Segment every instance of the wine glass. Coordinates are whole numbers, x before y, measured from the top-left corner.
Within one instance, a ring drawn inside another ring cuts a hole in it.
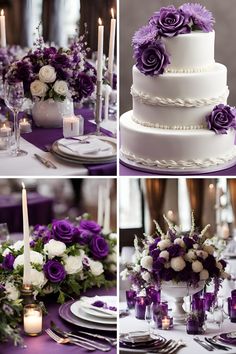
[[[13,151],[13,155],[16,156],[20,156],[29,154],[25,151],[20,149],[20,133],[19,124],[17,119],[19,111],[23,104],[24,98],[24,93],[23,82],[18,82],[13,84],[5,83],[4,88],[4,99],[5,103],[9,109],[13,112],[14,116],[14,130],[16,146],[15,150]]]
[[[148,330],[149,334],[151,333],[151,329],[152,315],[152,311],[151,306],[149,303],[147,306],[146,304],[145,317],[145,321],[147,322],[148,326]]]

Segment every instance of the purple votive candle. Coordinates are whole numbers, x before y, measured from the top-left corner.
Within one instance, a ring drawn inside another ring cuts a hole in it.
[[[127,289],[126,294],[127,305],[129,309],[133,309],[135,306],[136,291],[132,290],[128,290]]]
[[[214,303],[215,301],[215,294],[210,292],[206,292],[204,295],[204,310],[206,311],[210,311],[210,309]]]
[[[231,297],[228,297],[227,302],[228,300],[228,315],[231,316],[231,307],[232,301]]]
[[[135,317],[138,319],[145,319],[146,303],[146,297],[140,296],[141,297],[136,297],[135,306]]]
[[[193,298],[192,303],[192,311],[204,311],[204,299],[202,298]]]
[[[231,322],[235,323],[236,321],[236,297],[232,297],[231,301],[230,312],[230,316]]]
[[[187,333],[190,334],[199,334],[199,322],[197,318],[196,319],[190,318],[192,319],[187,319],[186,328]]]
[[[157,328],[162,328],[162,318],[168,316],[168,303],[166,302],[161,302],[160,304],[156,304],[153,316],[153,320],[155,321]]]

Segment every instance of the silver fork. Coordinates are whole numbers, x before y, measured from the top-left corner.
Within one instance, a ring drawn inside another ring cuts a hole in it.
[[[52,330],[48,329],[45,330],[45,331],[49,336],[51,338],[55,341],[60,344],[73,344],[77,346],[81,347],[90,351],[95,351],[96,348],[93,347],[84,343],[83,342],[78,340],[79,341],[75,341],[68,339],[70,338],[64,338],[60,337],[53,332]]]
[[[106,337],[102,335],[89,333],[88,332],[80,331],[79,332],[80,334],[84,334],[95,338],[101,339],[108,342],[110,345],[115,346],[116,346],[117,342],[118,341],[114,338],[115,339],[108,337]]]

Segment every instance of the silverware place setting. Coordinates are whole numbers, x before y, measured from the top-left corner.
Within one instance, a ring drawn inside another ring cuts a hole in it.
[[[58,169],[57,168],[57,166],[51,161],[45,158],[44,158],[37,154],[34,154],[34,157],[45,166],[48,168]]]

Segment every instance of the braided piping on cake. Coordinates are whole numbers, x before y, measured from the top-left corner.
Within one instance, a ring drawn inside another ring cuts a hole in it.
[[[162,129],[180,130],[197,130],[206,128],[203,126],[205,125],[200,125],[182,126],[177,126],[179,125],[171,126],[165,125],[157,123],[153,123],[149,122],[141,121],[136,118],[132,115],[132,120],[136,123],[146,127]]]
[[[154,97],[141,91],[136,90],[132,84],[131,90],[131,94],[133,98],[138,99],[141,103],[154,106],[164,106],[187,107],[199,107],[211,105],[215,105],[220,103],[225,102],[229,94],[228,86],[226,89],[221,95],[217,97],[197,99],[189,98],[184,99],[178,98],[174,99],[170,98],[157,97],[159,96]]]
[[[203,160],[199,159],[185,160],[173,161],[175,160],[156,160],[146,159],[139,157],[138,157],[131,153],[127,151],[125,151],[121,148],[120,153],[126,158],[131,161],[142,165],[148,167],[155,167],[169,169],[174,169],[197,168],[205,168],[217,165],[223,164],[231,160],[235,157],[236,157],[236,151],[235,147],[231,152],[228,153],[215,158],[207,158]]]

